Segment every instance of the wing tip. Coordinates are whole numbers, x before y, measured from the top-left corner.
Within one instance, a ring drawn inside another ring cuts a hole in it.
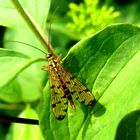
[[[88,106],[92,106],[95,105],[96,102],[94,98],[92,101],[91,99],[88,103]]]
[[[56,119],[61,120],[63,120],[65,116],[66,115],[60,115],[56,117]]]

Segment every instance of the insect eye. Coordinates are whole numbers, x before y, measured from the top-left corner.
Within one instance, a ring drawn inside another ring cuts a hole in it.
[[[50,54],[47,54],[46,58],[47,56],[47,60],[48,59],[52,57],[52,54],[48,53]]]

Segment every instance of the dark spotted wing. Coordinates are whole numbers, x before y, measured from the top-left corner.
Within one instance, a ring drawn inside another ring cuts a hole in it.
[[[63,89],[59,78],[57,73],[55,72],[51,66],[48,67],[49,75],[50,84],[51,98],[51,104],[53,113],[56,119],[57,118],[58,120],[62,120],[65,116],[67,112],[68,105],[68,101],[66,97]]]
[[[64,70],[63,65],[62,67],[60,63],[59,68],[60,69],[58,69],[61,74],[63,80],[66,84],[66,85],[73,97],[79,101],[80,102],[85,104],[86,105],[90,105],[90,106],[94,104],[95,103],[95,99],[92,93],[78,80],[74,77],[73,78],[72,74],[65,69]]]

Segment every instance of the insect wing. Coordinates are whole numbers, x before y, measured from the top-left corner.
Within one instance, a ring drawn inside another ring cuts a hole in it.
[[[54,114],[54,115],[58,120],[62,120],[65,116],[67,112],[68,105],[68,101],[66,97],[60,82],[59,79],[59,78],[56,72],[52,70],[54,69],[50,67],[48,68],[49,74],[50,85],[51,95],[51,102],[52,110]]]
[[[62,76],[64,82],[66,83],[67,87],[71,93],[73,97],[79,101],[80,102],[84,103],[86,105],[90,105],[90,106],[94,104],[95,103],[95,99],[92,93],[78,80],[74,77],[73,78],[72,74],[65,69],[64,69],[62,65],[60,63],[59,70]]]

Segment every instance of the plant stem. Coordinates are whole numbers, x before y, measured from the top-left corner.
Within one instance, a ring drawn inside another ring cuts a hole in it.
[[[22,17],[29,27],[37,37],[46,49],[46,45],[47,47],[49,52],[53,54],[55,58],[56,56],[57,58],[57,56],[54,51],[51,44],[49,42],[47,38],[43,32],[41,28],[33,18],[28,11],[23,8],[17,0],[11,0],[13,4],[17,10],[18,12]]]
[[[0,122],[5,122],[18,123],[28,124],[39,125],[39,124],[38,120],[32,119],[21,118],[9,116],[0,115]]]

